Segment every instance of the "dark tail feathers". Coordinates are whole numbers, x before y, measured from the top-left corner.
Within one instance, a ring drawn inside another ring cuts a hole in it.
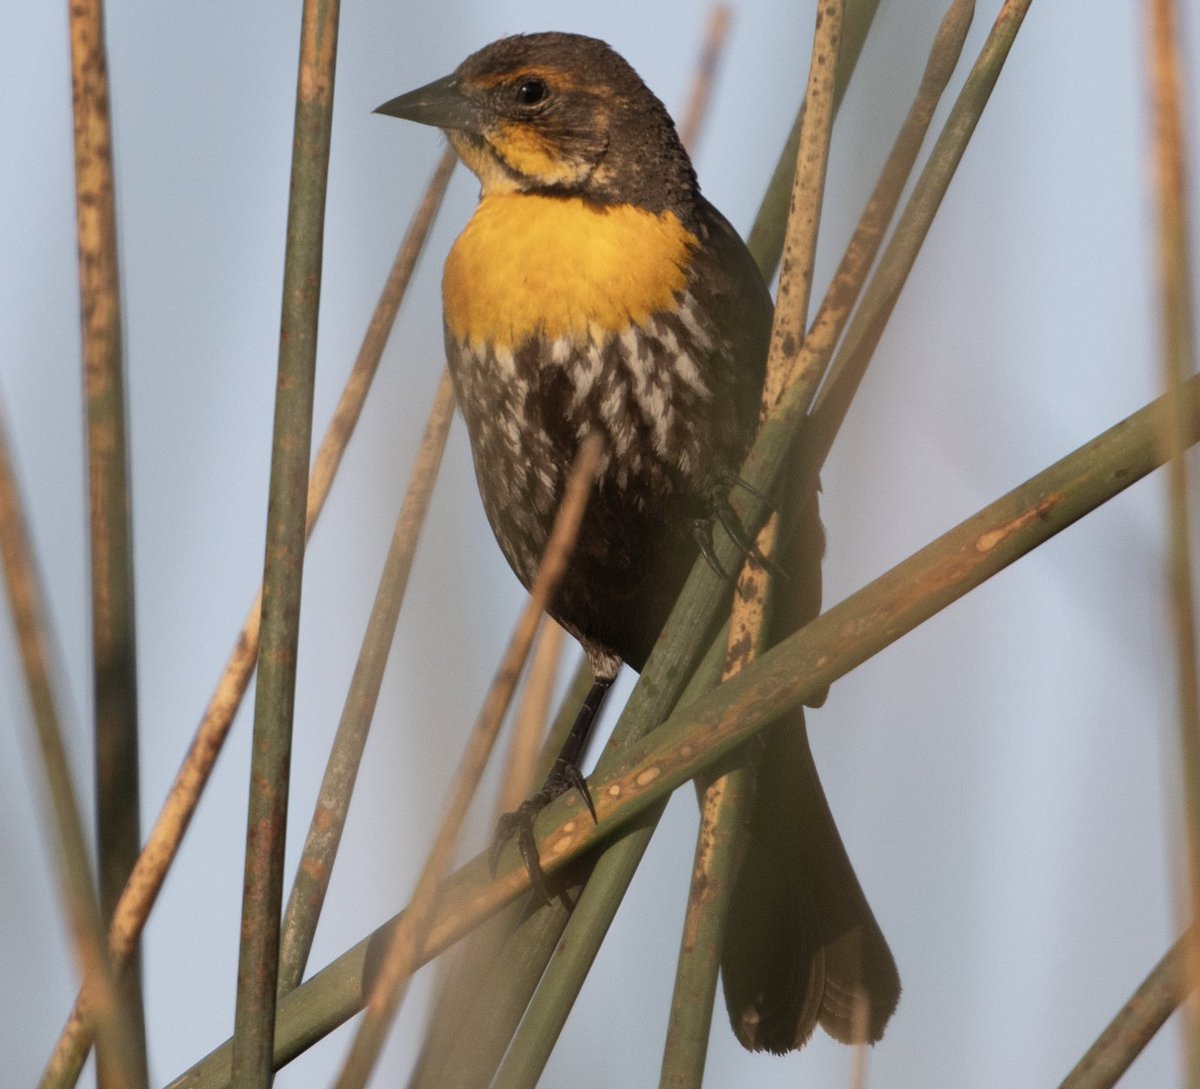
[[[803,1046],[818,1023],[836,1039],[844,1043],[877,1042],[897,1004],[901,988],[894,960],[854,873],[825,798],[810,751],[802,714],[771,727],[758,767],[756,796],[748,845],[731,908],[721,964],[725,996],[735,1034],[747,1049],[783,1053]],[[865,995],[866,1009],[856,1010],[856,995]]]

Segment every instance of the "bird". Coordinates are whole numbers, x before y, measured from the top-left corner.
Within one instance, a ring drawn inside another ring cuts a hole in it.
[[[593,674],[593,685],[544,787],[498,827],[498,843],[515,834],[537,889],[549,896],[532,835],[532,816],[556,795],[577,787],[591,804],[578,766],[590,727],[622,663],[640,672],[698,554],[710,557],[714,523],[750,548],[727,500],[756,431],[773,307],[767,285],[737,231],[703,195],[669,113],[628,62],[603,41],[581,35],[546,31],[501,38],[467,57],[451,74],[386,102],[375,112],[439,128],[480,183],[479,203],[446,257],[442,282],[445,348],[456,397],[467,428],[480,497],[496,541],[519,581],[530,587],[578,448],[588,434],[600,434],[604,451],[574,551],[548,611],[581,645]],[[819,1023],[837,1041],[877,1042],[898,1002],[900,985],[895,962],[848,858],[813,763],[801,711],[761,733],[753,808],[722,952],[722,985],[734,1033],[747,1049],[783,1053],[802,1047]],[[820,565],[824,548],[815,481],[802,482],[780,511],[792,522],[779,563],[790,573],[773,625],[784,635],[812,618],[820,609]]]

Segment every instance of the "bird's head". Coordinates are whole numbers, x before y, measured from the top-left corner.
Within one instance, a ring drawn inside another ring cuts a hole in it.
[[[467,58],[452,74],[384,103],[376,112],[443,128],[463,162],[479,177],[483,193],[532,192],[582,196],[598,203],[632,203],[656,212],[685,206],[697,192],[694,173],[665,108],[623,58],[598,39],[563,33],[541,33],[500,39]]]

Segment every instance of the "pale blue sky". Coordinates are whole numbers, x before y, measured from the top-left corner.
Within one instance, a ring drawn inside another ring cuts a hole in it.
[[[870,1060],[873,1087],[1055,1085],[1172,940],[1177,928],[1166,847],[1176,831],[1172,668],[1164,608],[1161,478],[1139,485],[843,680],[809,722],[818,762],[852,858],[895,953],[905,988],[898,1014]],[[1036,0],[825,473],[826,601],[837,601],[959,520],[1143,404],[1157,389],[1140,5]],[[108,8],[134,483],[145,823],[153,819],[249,603],[261,569],[299,5],[111,3]],[[71,745],[81,783],[89,771],[86,557],[66,5],[15,5],[0,45],[0,145],[11,149],[0,206],[0,388],[58,634]],[[324,427],[411,208],[442,145],[437,133],[371,114],[378,103],[446,72],[486,41],[514,31],[561,29],[600,35],[624,53],[672,110],[683,102],[707,7],[698,1],[566,3],[448,0],[438,5],[346,4],[342,16],[321,312],[317,430]],[[461,426],[455,426],[312,965],[319,967],[394,911],[410,891],[453,765],[522,597],[482,520]],[[470,177],[457,175],[305,569],[289,879],[441,359],[438,267],[476,196]],[[249,727],[242,715],[149,927],[146,946],[152,1072],[161,1084],[228,1035],[232,1025]],[[696,815],[690,790],[673,802],[543,1079],[549,1088],[655,1084]],[[21,738],[29,717],[8,624],[0,624],[0,868],[9,876],[0,895],[0,1054],[12,1085],[35,1078],[75,991],[37,814],[37,766]],[[764,0],[739,4],[697,165],[706,193],[742,231],[748,227],[804,82],[813,5]],[[819,271],[828,276],[901,118],[942,7],[924,0],[885,0],[837,127]],[[712,1033],[709,1085],[844,1085],[851,1053],[822,1038],[787,1060],[745,1055],[720,1020]],[[379,1085],[401,1079],[421,1028],[424,974],[394,1034]],[[279,1089],[327,1084],[347,1042],[343,1032],[277,1078]],[[1122,1084],[1159,1087],[1176,1077],[1178,1038],[1169,1028]],[[983,1],[954,89],[1000,5]]]

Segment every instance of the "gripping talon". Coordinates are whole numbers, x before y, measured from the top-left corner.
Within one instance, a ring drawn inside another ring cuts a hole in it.
[[[594,823],[598,824],[598,816],[585,778],[579,768],[573,764],[562,769],[562,774],[569,787],[577,791],[582,798],[590,813]]]
[[[701,554],[709,566],[719,578],[726,582],[732,582],[733,578],[722,566],[715,550],[712,537],[712,521],[707,519],[696,519],[693,524],[693,535]]]
[[[732,541],[748,556],[756,550],[756,544],[745,529],[733,508],[728,502],[718,502],[715,506],[714,513],[716,518]]]
[[[552,899],[544,872],[541,867],[532,825],[537,814],[551,800],[541,792],[522,803],[516,810],[503,814],[498,820],[489,853],[491,876],[495,877],[501,852],[508,841],[514,838],[530,879],[531,886],[544,903],[549,903]]]
[[[790,581],[790,575],[773,560],[762,552],[755,541],[749,536],[729,502],[721,502],[716,505],[715,514],[723,529],[745,555],[763,569],[785,581]]]
[[[541,867],[532,825],[532,814],[529,819],[520,823],[516,831],[518,849],[525,864],[532,888],[543,904],[550,904],[553,898],[547,882],[545,874]]]
[[[518,832],[521,815],[520,810],[505,813],[498,819],[489,850],[489,864],[490,876],[494,879],[497,873],[499,858],[505,844]]]

